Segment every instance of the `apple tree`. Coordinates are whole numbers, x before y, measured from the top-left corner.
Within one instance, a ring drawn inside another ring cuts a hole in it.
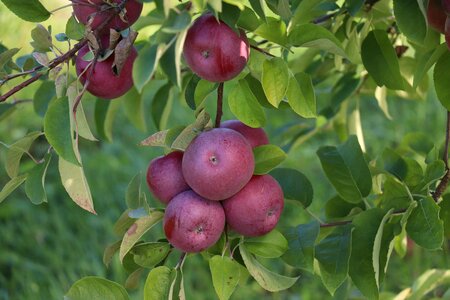
[[[147,132],[148,139],[136,140],[132,147],[157,147],[161,153],[131,179],[124,198],[127,208],[113,227],[118,239],[105,247],[104,260],[106,267],[116,255],[129,274],[127,281],[119,283],[100,277],[85,277],[74,283],[66,295],[67,299],[129,299],[128,291],[143,284],[143,299],[185,299],[184,263],[196,254],[208,261],[213,285],[219,299],[229,299],[236,289],[246,289],[246,282],[255,281],[269,293],[290,289],[304,272],[316,274],[331,295],[344,289],[344,282],[349,282],[367,299],[379,299],[391,254],[405,256],[408,239],[426,250],[441,249],[450,230],[450,198],[445,196],[450,177],[448,158],[450,134],[450,17],[450,0],[438,0],[191,0],[72,0],[50,12],[42,0],[1,0],[2,4],[24,22],[37,23],[30,35],[33,52],[20,59],[15,45],[0,45],[0,120],[14,117],[14,107],[22,103],[15,96],[31,85],[39,86],[32,103],[36,114],[42,116],[42,131],[32,132],[6,147],[5,168],[10,179],[0,191],[0,203],[17,189],[23,189],[33,204],[47,202],[45,179],[50,160],[57,160],[61,182],[70,197],[80,208],[96,214],[90,188],[95,183],[86,179],[80,148],[86,143],[110,140],[112,122],[118,110],[126,110],[131,122],[138,127],[143,118],[151,118],[157,131]],[[386,148],[376,154],[367,150],[361,115],[361,95],[371,96],[387,119],[392,119],[387,98],[421,100],[434,88],[442,109],[435,114],[447,114],[447,126],[442,128],[442,141],[435,142],[418,135],[406,136],[396,148]],[[324,183],[305,175],[304,171],[289,164],[289,155],[327,128],[333,130],[337,143],[319,146],[316,151],[323,173],[335,191],[331,199],[318,199],[313,190]],[[410,288],[403,291],[400,299],[418,299],[450,278],[447,270],[429,270]],[[53,17],[61,8],[73,11],[64,32],[54,32],[38,23]],[[310,216],[308,222],[297,224],[288,221],[287,203],[293,204]],[[284,124],[278,125],[279,140],[267,134],[263,127],[273,126],[270,116],[288,115]],[[41,157],[34,157],[28,151],[37,139],[45,140],[47,149]],[[173,106],[178,104],[191,118],[174,122],[169,120]],[[82,101],[89,95],[95,98],[94,113],[85,113]],[[165,238],[150,240],[146,234],[159,229]],[[318,216],[309,209],[314,200],[324,209]],[[146,188],[159,205],[153,205],[147,198]],[[150,102],[151,111],[143,112],[144,102]],[[232,120],[221,120],[225,112],[234,116]]]

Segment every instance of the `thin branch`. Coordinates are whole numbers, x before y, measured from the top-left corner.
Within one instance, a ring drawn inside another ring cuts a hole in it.
[[[177,270],[182,267],[183,264],[186,257],[186,253],[184,251],[181,255],[179,260],[177,264],[174,269]]]
[[[221,82],[218,87],[217,90],[217,109],[216,113],[215,126],[216,128],[220,127],[221,120],[223,113],[223,96],[224,84],[225,83]]]
[[[450,171],[448,161],[448,154],[450,138],[450,111],[447,111],[447,116],[446,135],[444,149],[443,158],[442,158],[445,164],[445,167],[446,171],[435,191],[432,194],[433,199],[436,201],[440,198],[445,191],[450,181]]]
[[[250,45],[250,48],[254,49],[259,52],[263,53],[271,57],[275,57],[276,56],[272,54],[265,50],[253,45]]]
[[[341,221],[328,223],[324,223],[320,224],[321,229],[322,228],[331,227],[341,226],[346,225],[352,223],[352,220],[349,220],[345,221]]]

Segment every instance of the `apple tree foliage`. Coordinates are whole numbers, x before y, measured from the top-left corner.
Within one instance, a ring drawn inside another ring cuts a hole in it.
[[[11,180],[0,190],[0,203],[16,189],[22,188],[33,204],[47,202],[45,179],[50,160],[57,160],[62,183],[71,199],[84,209],[95,214],[94,201],[83,168],[90,168],[83,164],[79,149],[79,138],[93,142],[111,139],[111,123],[121,104],[135,126],[142,127],[144,117],[151,118],[160,132],[152,132],[140,145],[183,150],[199,132],[213,123],[204,107],[219,85],[200,79],[187,68],[181,55],[188,27],[199,14],[210,11],[236,31],[243,29],[252,45],[249,63],[238,77],[225,83],[226,95],[224,102],[237,119],[252,127],[263,127],[271,121],[265,116],[268,110],[289,109],[298,115],[298,123],[306,126],[291,126],[284,129],[291,139],[283,145],[268,145],[255,148],[256,174],[271,174],[280,182],[287,201],[295,201],[307,211],[314,198],[312,181],[299,170],[278,166],[295,147],[325,126],[334,126],[336,134],[342,142],[337,145],[324,145],[316,150],[323,170],[336,193],[325,205],[324,220],[312,218],[310,222],[289,228],[279,228],[262,237],[248,238],[231,235],[201,254],[209,263],[213,284],[219,299],[227,299],[248,280],[255,280],[265,291],[274,292],[289,289],[304,271],[319,275],[329,293],[333,294],[349,278],[367,299],[378,299],[392,251],[405,256],[407,236],[424,249],[440,249],[450,230],[450,199],[442,196],[449,180],[446,147],[414,136],[406,137],[399,147],[371,155],[366,154],[360,118],[359,94],[373,95],[386,117],[390,118],[387,95],[413,99],[423,98],[432,78],[444,113],[450,106],[450,54],[439,33],[429,27],[426,16],[427,0],[245,0],[142,1],[147,11],[132,28],[137,31],[153,26],[158,29],[149,39],[136,44],[139,54],[133,69],[134,88],[123,97],[121,102],[97,99],[94,113],[97,135],[93,135],[81,104],[72,112],[80,90],[70,60],[75,53],[58,60],[63,54],[54,51],[59,43],[73,46],[85,40],[88,35],[84,27],[73,17],[67,20],[66,31],[58,34],[38,23],[53,16],[39,0],[0,0],[6,7],[24,21],[37,23],[31,34],[34,52],[17,59],[18,48],[0,47],[0,85],[19,76],[23,82],[17,88],[25,88],[29,79],[38,76],[38,88],[33,100],[35,112],[42,117],[43,132],[32,132],[7,147],[5,168]],[[177,253],[166,240],[150,241],[142,238],[162,220],[165,211],[150,207],[141,186],[142,177],[139,173],[130,182],[124,199],[128,207],[113,228],[119,239],[105,249],[104,260],[107,266],[116,253],[130,275],[124,286],[131,289],[145,276],[144,299],[184,299],[183,265],[186,258],[183,253],[178,264],[172,264],[168,257]],[[121,284],[97,277],[86,277],[76,282],[67,293],[67,299],[130,299],[126,289]],[[421,276],[415,285],[401,293],[412,299],[418,299],[450,277],[446,270],[431,270]],[[195,118],[193,123],[167,129],[167,119],[175,98],[184,100]],[[24,170],[21,161],[29,158],[28,150],[38,138],[48,141],[48,153],[40,159],[33,159],[34,167]],[[0,108],[0,120],[13,116],[16,103],[4,96]],[[285,267],[281,273],[269,270],[260,259],[270,259]],[[147,117],[142,110],[144,101],[151,101],[152,112]],[[142,96],[147,89],[155,90],[151,99]],[[434,77],[428,75],[434,67]],[[8,90],[2,86],[3,96]]]

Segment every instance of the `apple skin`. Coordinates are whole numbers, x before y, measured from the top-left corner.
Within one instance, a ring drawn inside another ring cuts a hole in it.
[[[79,21],[84,24],[88,24],[89,18],[92,15],[94,19],[91,24],[91,29],[94,30],[102,24],[104,20],[108,18],[111,13],[116,13],[114,9],[112,8],[102,12],[102,9],[108,5],[102,0],[77,0],[73,5],[74,14]],[[121,19],[119,15],[115,16],[106,27],[102,30],[108,33],[110,28],[121,31],[129,27],[137,21],[141,14],[144,4],[136,0],[130,0],[126,3],[125,8],[126,12],[125,17],[126,23]],[[119,4],[122,0],[113,0],[113,2]]]
[[[252,149],[248,141],[239,133],[233,130],[226,128],[216,128],[211,130],[204,132],[197,136],[186,149],[183,158],[182,165],[182,169],[185,180],[192,189],[201,196],[211,200],[222,200],[230,197],[235,194],[244,187],[251,178],[253,173],[255,164]]]
[[[446,16],[441,0],[429,0],[427,11],[427,18],[429,25],[439,32],[443,33],[445,32],[445,28]]]
[[[448,17],[446,18],[445,27],[445,38],[447,46],[449,49],[450,51],[450,17]]]
[[[163,156],[157,157],[150,162],[147,172],[146,180],[150,190],[153,195],[164,204],[168,204],[170,200],[178,194],[182,192],[190,189],[183,177],[182,170],[182,162],[183,152],[179,151],[175,151]]]
[[[228,128],[236,131],[243,135],[248,141],[253,148],[259,146],[269,144],[269,140],[267,135],[264,130],[265,129],[259,128],[253,128],[246,125],[238,120],[228,120],[221,123],[221,128]]]
[[[277,224],[284,207],[284,197],[282,189],[276,180],[268,174],[261,176],[254,176],[246,186],[234,196],[222,202],[226,217],[227,224],[235,231],[245,236],[252,237],[264,235],[274,229]]]
[[[225,214],[220,202],[212,201],[203,198],[191,190],[180,193],[174,197],[169,203],[165,211],[163,226],[165,234],[169,242],[176,248],[184,252],[193,253],[203,251],[216,243],[220,237],[225,225]]]
[[[123,95],[132,88],[133,84],[132,71],[133,64],[137,56],[137,50],[133,47],[119,75],[116,75],[112,70],[112,66],[114,62],[114,53],[104,61],[97,61],[88,86],[87,89],[92,95],[105,99],[112,99],[117,98]],[[83,60],[85,54],[90,51],[87,45],[82,48],[79,51],[76,58],[76,70],[82,84],[86,82],[87,77],[90,75],[92,66],[90,66],[83,74],[83,72],[88,66],[90,62]]]
[[[184,45],[183,53],[187,64],[198,76],[212,82],[223,82],[231,79],[235,77],[243,70],[247,63],[250,51],[249,44],[244,32],[242,30],[239,35],[223,22],[218,22],[216,18],[211,14],[205,14],[197,19],[188,31]]]
[[[450,14],[450,0],[442,0],[441,2],[445,13],[448,15]]]

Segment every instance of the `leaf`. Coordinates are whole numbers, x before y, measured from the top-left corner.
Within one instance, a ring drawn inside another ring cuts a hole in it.
[[[282,168],[278,168],[271,171],[270,174],[272,176],[278,181],[282,188],[284,195],[285,199],[288,199],[298,201],[306,208],[312,203],[313,197],[313,188],[311,183],[306,176],[302,173],[294,169]]]
[[[77,165],[75,165],[70,162],[66,161],[63,157],[59,157],[59,171],[62,183],[65,189],[73,201],[82,208],[94,214],[96,214],[90,189],[82,167]]]
[[[129,214],[131,211],[130,209],[126,209],[119,218],[114,225],[113,230],[116,235],[120,237],[122,237],[127,231],[134,223],[136,220],[130,217]]]
[[[450,79],[450,75],[448,71],[450,67],[450,52],[446,51],[439,59],[436,63],[433,75],[436,94],[439,100],[444,107],[448,110],[450,110],[450,87],[448,83]]]
[[[93,300],[100,299],[123,300],[128,300],[129,296],[124,287],[115,282],[99,277],[93,277],[89,276],[81,279],[74,283],[64,297],[64,299],[69,300]]]
[[[398,59],[386,32],[383,30],[372,30],[364,40],[361,47],[361,53],[364,66],[375,81],[379,87],[384,85],[388,88],[396,90],[400,90],[404,89],[404,80],[401,74]]]
[[[335,54],[348,58],[347,54],[346,54],[340,41],[336,38],[334,34],[323,27],[318,25],[312,24],[303,24],[293,28],[288,37],[289,43],[295,47],[308,47],[326,51]]]
[[[43,25],[39,24],[37,24],[37,25],[31,32],[31,36],[33,40],[31,43],[32,47],[36,50],[40,52],[45,52],[50,51],[50,50],[52,46],[52,38],[49,32]]]
[[[282,149],[277,146],[273,145],[264,145],[253,148],[253,152],[255,160],[255,167],[254,174],[259,175],[267,174],[269,172],[278,165],[286,159],[287,155]]]
[[[439,218],[439,214],[440,208],[431,197],[427,197],[417,200],[418,205],[412,212],[406,225],[406,230],[409,236],[420,246],[426,249],[433,250],[440,249],[444,240],[444,232],[443,223]]]
[[[414,75],[413,88],[417,88],[422,81],[425,76],[430,68],[436,63],[443,54],[448,52],[448,48],[446,43],[442,43],[442,44],[434,49],[434,48],[421,56],[418,61]]]
[[[186,127],[177,137],[173,142],[171,146],[172,149],[176,149],[184,151],[189,145],[194,138],[203,131],[210,121],[210,117],[208,113],[204,110],[198,114],[196,121],[192,124]]]
[[[164,214],[159,211],[153,211],[150,215],[140,218],[128,229],[123,238],[122,243],[120,247],[119,257],[122,263],[125,256],[145,233],[149,230],[155,225],[163,218]]]
[[[249,1],[251,5],[251,6],[256,13],[260,18],[265,20],[266,16],[265,17],[264,5],[264,1],[262,0],[251,0]]]
[[[34,95],[33,102],[34,111],[39,115],[39,116],[44,117],[49,105],[50,101],[56,96],[55,83],[51,81],[43,81],[39,88],[37,90]]]
[[[80,40],[84,37],[85,31],[85,26],[81,23],[78,22],[74,16],[71,16],[68,20],[66,24],[66,26],[65,33],[67,37],[73,40]]]
[[[144,300],[155,300],[168,299],[171,283],[175,280],[176,276],[176,270],[172,270],[165,266],[161,266],[151,270],[146,280],[144,288]]]
[[[25,185],[25,190],[26,194],[30,200],[34,204],[40,204],[44,202],[47,202],[47,198],[45,188],[45,180],[46,174],[51,158],[51,154],[46,154],[45,161],[33,167],[28,174],[28,176]]]
[[[407,170],[408,166],[406,162],[398,153],[393,150],[389,148],[387,148],[383,151],[382,156],[382,158],[385,170],[395,176],[399,179],[401,180],[405,179],[405,178],[407,174]]]
[[[231,296],[235,289],[239,281],[240,277],[240,268],[239,264],[235,261],[228,257],[224,257],[217,255],[209,259],[209,263],[213,284],[214,288],[220,300],[228,300]]]
[[[261,81],[264,92],[268,100],[274,107],[278,107],[281,102],[285,96],[288,88],[289,82],[289,70],[284,60],[280,58],[273,58],[270,60],[266,60],[263,64],[262,76]]]
[[[175,139],[177,138],[186,127],[182,126],[178,126],[173,128],[162,131],[157,132],[147,138],[140,143],[141,146],[162,147],[170,147]]]
[[[239,80],[238,84],[229,92],[228,97],[228,102],[231,112],[241,121],[245,124],[253,128],[264,127],[266,120],[266,116],[264,111],[245,80]]]
[[[303,269],[312,273],[314,268],[313,265],[315,250],[314,246],[319,234],[320,227],[318,222],[314,221],[309,223],[300,225],[296,227],[290,227],[284,232],[289,244],[289,248],[283,256],[283,260],[287,263],[294,267]]]
[[[104,251],[103,256],[103,262],[106,267],[108,267],[111,262],[114,255],[119,250],[121,242],[121,240],[107,246]]]
[[[116,114],[121,107],[121,103],[117,101],[106,101],[102,99],[97,99],[95,105],[95,121],[97,130],[97,134],[103,138],[101,139],[106,139],[110,141],[113,139],[112,134],[113,125]]]
[[[434,289],[440,285],[448,282],[450,278],[450,270],[432,269],[428,270],[416,279],[412,286],[411,292],[407,300],[418,300],[426,298],[426,294],[427,294]]]
[[[24,137],[18,141],[9,146],[6,155],[5,169],[10,178],[16,177],[19,173],[20,161],[24,153],[28,153],[31,146],[36,139],[44,133],[40,132],[31,132]]]
[[[400,30],[405,36],[414,41],[418,43],[423,43],[427,33],[427,24],[423,14],[419,6],[418,1],[400,0],[393,0],[394,8],[394,13],[398,26]]]
[[[74,83],[69,86],[67,90],[68,101],[70,110],[69,114],[70,118],[71,126],[73,132],[77,129],[79,136],[91,141],[98,141],[94,136],[91,131],[85,115],[83,107],[81,101],[78,105],[76,115],[76,125],[74,117],[72,110],[75,104],[76,99],[78,95],[76,84]]]
[[[392,209],[390,208],[398,209],[402,209],[409,206],[412,201],[408,191],[407,187],[392,176],[387,176],[387,177],[384,183],[382,196],[380,198],[380,207],[384,209]]]
[[[152,118],[155,125],[157,129],[161,130],[166,126],[167,118],[167,111],[170,111],[173,99],[171,91],[173,86],[169,82],[163,86],[157,91],[152,100],[151,106]]]
[[[385,271],[387,267],[387,263],[393,246],[392,242],[394,237],[393,228],[392,229],[393,224],[386,224],[388,220],[391,216],[394,209],[392,209],[386,213],[381,221],[377,232],[374,240],[374,244],[372,258],[373,268],[375,272],[375,278],[378,289],[380,289],[382,281],[384,280]]]
[[[0,192],[0,203],[2,202],[27,179],[27,175],[25,174],[13,178],[8,182],[5,185]]]
[[[133,209],[137,209],[143,206],[141,204],[140,202],[141,198],[141,193],[142,193],[141,189],[142,173],[140,172],[136,174],[130,182],[127,188],[126,195],[126,201],[128,208]]]
[[[145,85],[149,82],[153,75],[156,69],[159,60],[163,53],[164,53],[163,48],[164,44],[158,45],[152,44],[148,44],[139,51],[139,54],[134,64],[133,73],[133,78],[134,84],[139,93],[141,93]]]
[[[285,237],[278,231],[275,229],[264,235],[259,237],[247,238],[244,240],[244,244],[248,251],[258,256],[266,258],[276,258],[281,256],[287,251],[288,247],[288,243]]]
[[[254,32],[254,33],[258,35],[262,38],[280,45],[285,46],[287,42],[286,26],[284,22],[276,19],[272,17],[267,17],[265,22],[260,25]]]
[[[299,277],[288,277],[277,274],[272,272],[267,269],[256,260],[247,250],[244,245],[240,245],[239,247],[241,255],[247,269],[252,277],[257,281],[260,286],[266,290],[271,292],[275,292],[287,289],[291,287],[297,281]]]
[[[443,200],[439,203],[440,211],[439,216],[440,218],[443,222],[444,230],[444,234],[446,238],[450,238],[450,194],[447,194],[443,196]]]
[[[339,226],[334,229],[331,234],[326,237],[315,247],[315,257],[319,263],[320,273],[322,281],[332,296],[343,283],[346,280],[349,268],[349,264],[351,251],[353,226],[350,224],[343,226]]]
[[[369,195],[372,185],[371,174],[360,147],[356,136],[350,136],[348,140],[343,144],[337,147],[331,146],[322,146],[317,152],[326,175],[337,191],[340,196],[346,201],[353,203],[357,203],[361,202],[363,198]]]
[[[80,165],[74,149],[71,125],[70,114],[69,101],[68,97],[64,97],[51,102],[44,119],[44,130],[47,140],[57,153],[60,156],[65,160],[76,165]]]
[[[143,97],[139,94],[135,88],[130,89],[126,94],[119,98],[123,103],[125,108],[124,112],[127,117],[131,122],[134,126],[143,132],[145,132],[147,129],[145,114],[146,109],[144,107],[144,101]]]
[[[135,246],[129,251],[133,254],[133,258],[136,264],[146,268],[152,268],[158,264],[166,258],[170,251],[170,246],[168,243],[158,242],[150,242],[146,243],[142,243]]]
[[[130,290],[134,289],[138,289],[140,285],[141,278],[145,270],[144,268],[138,268],[138,269],[131,273],[127,278],[124,285],[126,289]]]
[[[326,202],[325,209],[325,214],[328,219],[339,219],[344,218],[357,212],[358,213],[365,209],[365,206],[363,202],[357,203],[350,203],[344,200],[340,196],[335,196]]]
[[[295,77],[291,74],[287,91],[286,92],[286,97],[293,111],[299,115],[304,118],[313,118],[317,116],[316,109],[316,99],[314,89],[311,78],[308,74],[301,72],[296,75]]]
[[[50,12],[41,4],[39,0],[1,0],[5,5],[6,7],[23,20],[31,22],[42,22],[46,20],[50,17]]]
[[[9,63],[15,54],[16,54],[21,50],[18,48],[14,48],[6,50],[5,51],[0,53],[0,70],[4,68],[3,67]]]

